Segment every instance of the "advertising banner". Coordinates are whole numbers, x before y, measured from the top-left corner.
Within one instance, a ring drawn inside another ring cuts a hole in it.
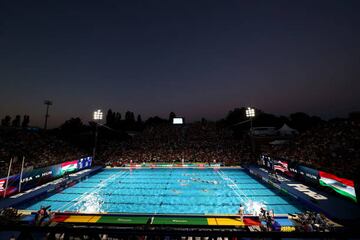
[[[260,165],[273,170],[282,172],[291,177],[294,177],[299,180],[305,182],[318,186],[318,185],[329,187],[341,195],[351,199],[357,203],[356,191],[354,185],[354,181],[349,179],[341,178],[333,174],[328,173],[304,166],[292,161],[274,160],[269,157],[262,155],[260,159]]]
[[[318,184],[318,177],[319,175],[318,170],[310,168],[294,163],[289,163],[288,166],[288,170],[297,178],[303,181],[314,184]]]
[[[87,168],[91,167],[92,159],[91,157],[87,157],[79,160],[70,161],[46,167],[25,171],[23,173],[21,181],[21,190],[24,191],[29,189],[34,188],[47,182],[51,181],[64,175],[64,174]],[[9,177],[9,179],[6,194],[8,196],[18,192],[20,179],[20,174],[16,174]],[[6,185],[6,178],[0,178],[0,195],[1,197],[4,193]]]
[[[335,175],[321,171],[319,171],[320,178],[319,181],[320,185],[332,188],[336,192],[357,202],[357,200],[354,185],[354,181],[347,179],[338,177]]]
[[[27,190],[45,183],[55,178],[60,175],[56,173],[56,165],[52,166],[36,169],[29,171],[24,171],[23,174],[21,182],[22,188],[22,190]],[[17,179],[17,183],[16,187],[18,187],[19,175],[16,175]]]
[[[298,176],[300,176],[300,178],[307,182],[314,183],[318,184],[319,175],[319,171],[318,170],[303,166],[299,165],[298,168]]]

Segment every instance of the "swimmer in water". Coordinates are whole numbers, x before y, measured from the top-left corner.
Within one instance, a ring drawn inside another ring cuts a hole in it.
[[[207,189],[202,189],[203,192],[209,192],[209,190]]]
[[[181,191],[180,191],[173,189],[172,191],[176,194],[181,194]]]

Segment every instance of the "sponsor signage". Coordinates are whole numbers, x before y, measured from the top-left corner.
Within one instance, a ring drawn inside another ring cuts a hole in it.
[[[333,174],[321,171],[301,165],[300,165],[295,162],[289,162],[281,160],[274,160],[267,156],[260,156],[260,165],[272,170],[279,171],[291,177],[295,177],[300,180],[305,182],[332,188],[333,190],[341,195],[351,199],[357,203],[356,193],[353,180],[351,180],[339,177]],[[308,195],[313,195],[313,193],[309,192],[309,189],[307,190],[298,186],[297,189],[301,189],[305,191],[303,192]],[[262,168],[261,168],[259,169],[265,172],[269,172]],[[280,181],[284,182],[284,179],[277,178]]]
[[[319,172],[317,170],[303,166],[299,165],[297,169],[297,176],[304,180],[305,181],[314,183],[318,183],[318,178]]]
[[[296,190],[301,192],[309,196],[314,199],[319,200],[327,200],[327,197],[324,196],[314,191],[310,190],[308,186],[301,184],[295,183],[291,183],[286,185],[293,187]]]
[[[21,189],[25,191],[27,190],[36,188],[36,187],[62,176],[67,173],[76,171],[80,169],[91,167],[91,163],[92,159],[91,157],[87,157],[79,160],[70,161],[55,165],[47,167],[24,171],[21,180],[20,178],[20,174],[14,175],[9,177],[8,187],[5,195],[11,195],[18,192],[19,184],[21,181]],[[0,181],[0,195],[5,191],[6,178],[2,178]]]

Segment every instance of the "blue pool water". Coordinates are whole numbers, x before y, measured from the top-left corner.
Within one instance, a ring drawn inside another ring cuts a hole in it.
[[[18,208],[36,210],[43,206],[51,206],[52,210],[66,211],[97,212],[149,213],[212,214],[234,214],[238,211],[240,202],[246,206],[245,213],[252,213],[253,207],[263,203],[269,209],[273,209],[275,213],[280,214],[302,212],[303,208],[295,202],[253,178],[241,169],[132,169],[106,169],[60,192],[51,195],[37,202],[29,202]]]

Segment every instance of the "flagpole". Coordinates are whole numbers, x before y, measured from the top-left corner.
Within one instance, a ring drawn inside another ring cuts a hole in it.
[[[6,197],[6,193],[8,185],[9,178],[11,170],[13,158],[10,159],[10,163],[9,165],[7,177],[6,181],[5,190],[3,196],[4,199]]]
[[[24,162],[25,158],[23,155],[22,164],[20,176],[19,183],[19,188],[18,192],[21,192],[22,178],[23,174]]]

